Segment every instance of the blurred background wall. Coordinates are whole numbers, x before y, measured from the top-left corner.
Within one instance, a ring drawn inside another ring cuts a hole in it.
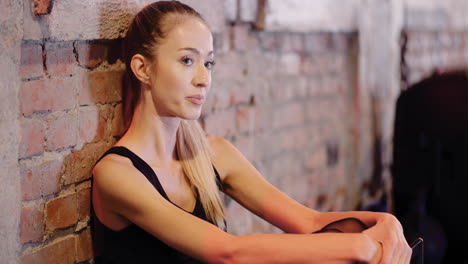
[[[303,204],[322,211],[364,209],[379,203],[382,210],[392,210],[390,169],[395,101],[402,90],[433,73],[466,68],[468,64],[468,2],[461,0],[440,1],[432,0],[258,0],[184,0],[204,15],[214,34],[216,61],[213,85],[201,119],[202,124],[207,131],[231,140],[270,182]],[[151,0],[122,0],[2,0],[0,12],[0,87],[2,94],[0,107],[1,179],[0,203],[4,209],[0,216],[0,259],[2,263],[89,263],[92,258],[89,227],[90,173],[95,161],[122,135],[120,85],[124,66],[121,60],[122,38],[133,14]],[[235,234],[280,232],[226,197],[225,202],[229,231]]]

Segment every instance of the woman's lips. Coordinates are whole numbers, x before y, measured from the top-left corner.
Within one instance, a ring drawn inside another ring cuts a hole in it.
[[[188,100],[193,103],[199,105],[203,104],[204,102],[204,97],[200,95],[195,95],[197,96],[191,96],[187,97],[187,101]]]

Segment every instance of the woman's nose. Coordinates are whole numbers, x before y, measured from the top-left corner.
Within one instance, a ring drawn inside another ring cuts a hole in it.
[[[210,74],[207,68],[203,64],[198,66],[197,66],[194,77],[192,82],[194,86],[199,87],[206,87],[209,85],[210,79]]]

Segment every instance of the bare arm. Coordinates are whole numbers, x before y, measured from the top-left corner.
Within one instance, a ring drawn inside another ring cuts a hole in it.
[[[131,221],[170,246],[184,253],[207,263],[342,263],[347,263],[351,260],[369,261],[377,250],[375,242],[368,236],[361,234],[331,234],[302,235],[284,234],[234,236],[226,233],[211,224],[181,210],[163,198],[146,179],[136,170],[110,160],[103,159],[94,169],[93,200],[99,201],[99,207],[113,212]],[[366,247],[366,251],[358,250]]]
[[[214,164],[221,174],[226,193],[251,211],[267,221],[288,233],[304,234],[319,230],[328,223],[348,217],[358,218],[371,228],[363,232],[383,245],[383,263],[392,263],[401,258],[404,263],[408,263],[411,254],[411,250],[405,240],[401,226],[394,216],[386,213],[364,212],[359,211],[322,213],[303,206],[289,197],[267,182],[243,155],[229,142],[221,137],[209,136],[210,144],[214,151]]]

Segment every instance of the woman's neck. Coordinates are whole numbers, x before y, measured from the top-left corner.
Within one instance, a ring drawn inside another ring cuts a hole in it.
[[[180,124],[180,118],[174,117],[165,117],[158,115],[152,104],[145,103],[143,99],[136,107],[134,112],[132,121],[129,128],[125,134],[117,144],[129,147],[145,160],[150,162],[153,161],[157,161],[156,166],[164,166],[169,165],[172,161],[176,159],[176,153],[175,148],[177,131]]]

